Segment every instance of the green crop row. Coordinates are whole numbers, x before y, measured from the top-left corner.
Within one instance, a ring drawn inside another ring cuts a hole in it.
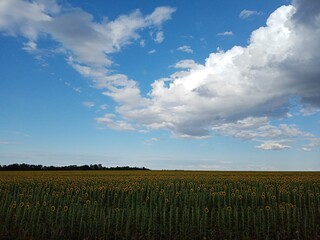
[[[163,171],[133,172],[111,172],[106,171],[88,172],[74,171],[76,172],[0,172],[0,239],[317,239],[320,235],[320,173],[260,173]]]

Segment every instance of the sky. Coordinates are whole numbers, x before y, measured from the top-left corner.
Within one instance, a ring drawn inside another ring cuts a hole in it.
[[[320,1],[316,0],[250,0],[232,1],[210,0],[170,1],[142,0],[138,1],[122,0],[113,1],[47,0],[1,0],[0,8],[0,164],[24,163],[62,166],[67,165],[101,164],[105,166],[135,166],[156,169],[211,170],[243,170],[298,171],[320,170]]]

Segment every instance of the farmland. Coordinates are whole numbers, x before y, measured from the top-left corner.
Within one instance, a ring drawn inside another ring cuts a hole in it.
[[[208,172],[186,171],[32,171],[11,172],[0,172],[0,239],[315,239],[320,238],[320,172]]]

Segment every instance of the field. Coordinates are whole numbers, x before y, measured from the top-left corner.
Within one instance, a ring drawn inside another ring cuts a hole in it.
[[[320,172],[303,173],[297,172],[202,172],[180,171],[41,171],[29,172],[0,172],[0,239],[320,239]]]

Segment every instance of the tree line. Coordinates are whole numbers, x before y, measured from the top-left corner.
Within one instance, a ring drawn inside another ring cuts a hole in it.
[[[23,164],[14,163],[16,164],[4,165],[0,165],[0,171],[17,171],[24,170],[22,171],[29,170],[37,171],[46,170],[150,170],[150,169],[143,167],[132,167],[126,166],[118,167],[120,166],[112,167],[106,167],[99,164],[82,165],[80,166],[76,165],[62,166],[49,166],[37,165],[22,163]]]

